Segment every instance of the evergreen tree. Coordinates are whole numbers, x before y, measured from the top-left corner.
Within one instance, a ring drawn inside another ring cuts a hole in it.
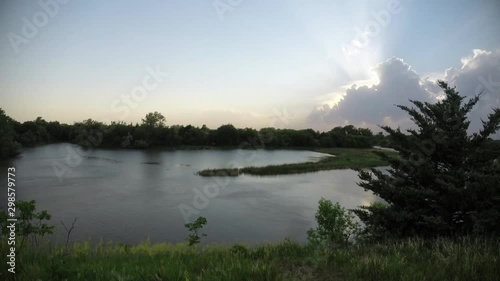
[[[470,123],[467,119],[467,115],[479,100],[479,95],[466,102],[455,89],[450,87],[443,81],[438,82],[445,93],[445,99],[434,104],[410,100],[415,107],[397,106],[410,115],[418,129],[409,129],[406,135],[399,128],[395,130],[386,126],[380,127],[388,133],[394,147],[399,153],[399,158],[393,159],[382,153],[377,153],[389,161],[391,168],[386,172],[376,169],[368,171],[359,171],[360,185],[366,190],[370,190],[386,201],[387,207],[376,204],[372,206],[362,206],[354,211],[366,225],[368,231],[375,231],[376,238],[421,236],[425,237],[461,235],[473,232],[490,233],[498,231],[496,222],[500,221],[500,169],[497,163],[500,151],[488,138],[500,128],[500,109],[495,109],[483,123],[483,130],[470,136],[466,133]]]

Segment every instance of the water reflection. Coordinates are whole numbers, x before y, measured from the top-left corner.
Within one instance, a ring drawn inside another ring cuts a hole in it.
[[[59,225],[59,221],[71,222],[75,216],[79,218],[72,236],[75,240],[91,239],[119,240],[125,243],[137,243],[149,237],[153,241],[184,242],[187,233],[183,226],[185,222],[178,208],[182,203],[193,207],[194,189],[203,190],[204,186],[215,183],[215,179],[196,176],[194,172],[202,169],[226,167],[228,163],[240,166],[256,166],[307,161],[325,155],[307,151],[224,150],[190,151],[93,150],[77,166],[71,167],[60,181],[54,170],[54,163],[66,163],[69,148],[75,148],[69,144],[55,144],[25,150],[21,158],[0,162],[0,167],[4,172],[8,166],[13,165],[17,168],[18,200],[38,200],[38,208],[48,210],[53,216],[53,223],[57,225],[56,239],[64,240],[64,230]],[[307,229],[314,226],[314,216],[318,200],[322,197],[339,202],[348,209],[375,201],[376,197],[356,185],[357,173],[349,170],[338,170],[296,175],[265,177],[243,176],[226,179],[228,183],[199,213],[208,219],[206,242],[240,242],[255,243],[281,240],[287,237],[305,242]],[[1,172],[0,180],[5,183],[6,173]],[[2,193],[2,205],[7,201]]]

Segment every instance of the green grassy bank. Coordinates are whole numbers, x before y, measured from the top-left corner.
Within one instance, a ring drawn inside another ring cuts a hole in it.
[[[201,176],[237,176],[241,174],[254,175],[271,175],[294,174],[313,172],[325,170],[342,169],[353,169],[373,167],[388,165],[388,163],[373,152],[378,150],[376,149],[335,148],[324,148],[313,150],[315,151],[332,155],[331,157],[326,157],[322,158],[318,161],[312,161],[299,163],[276,165],[271,165],[260,167],[228,168],[216,169],[208,169],[197,172]],[[394,156],[398,154],[390,151],[384,151],[385,153]]]
[[[46,246],[38,250],[26,248],[17,258],[16,271],[16,280],[29,280],[114,281],[137,280],[160,281],[212,280],[223,281],[307,280],[412,281],[478,280],[487,281],[497,280],[500,275],[500,244],[498,240],[462,239],[454,241],[441,239],[424,241],[416,239],[391,243],[353,246],[326,251],[288,241],[249,248],[241,245],[229,246],[212,245],[201,247],[189,247],[185,244],[151,244],[147,242],[134,246],[112,243],[100,243],[92,246],[89,242],[73,244],[67,251],[62,247]],[[7,244],[2,240],[2,267],[6,267]],[[2,269],[0,280],[15,280],[13,274]]]

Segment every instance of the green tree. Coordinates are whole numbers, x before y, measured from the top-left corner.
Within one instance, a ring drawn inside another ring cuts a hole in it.
[[[309,243],[314,246],[326,246],[330,248],[337,246],[345,246],[351,243],[351,239],[360,231],[360,227],[359,223],[355,221],[355,217],[352,212],[344,208],[337,202],[334,204],[329,200],[322,198],[319,202],[318,209],[315,215],[317,226],[318,227],[309,229],[307,233]]]
[[[46,127],[47,131],[50,137],[50,142],[65,142],[70,141],[69,136],[70,129],[71,129],[69,125],[65,124],[62,124],[56,121],[52,121],[54,122],[49,122]]]
[[[43,238],[45,235],[53,233],[54,227],[46,223],[51,219],[51,215],[45,210],[37,212],[36,209],[36,201],[32,200],[33,201],[17,201],[16,204],[17,213],[16,234],[20,236],[20,243],[17,247],[17,251],[20,252],[26,244],[25,243],[29,238],[36,244],[38,244],[38,237]],[[7,219],[9,218],[5,211],[0,211],[0,228],[3,236],[10,234],[8,228],[7,230],[8,223]]]
[[[165,118],[162,114],[156,111],[155,112],[147,114],[143,120],[142,118],[142,124],[147,127],[150,128],[154,128],[163,127],[165,124],[166,119]]]
[[[20,153],[21,147],[19,143],[15,141],[16,134],[14,130],[14,120],[5,114],[4,110],[0,108],[0,159],[14,156]]]
[[[80,145],[85,148],[96,147],[102,144],[103,139],[103,135],[107,130],[107,126],[103,123],[89,118],[80,122],[75,122],[71,130],[70,135],[71,141]]]
[[[360,185],[366,190],[370,190],[387,202],[387,207],[368,206],[357,208],[355,212],[365,224],[373,229],[377,228],[385,234],[398,237],[421,236],[425,237],[458,235],[474,232],[491,233],[496,226],[492,221],[500,222],[500,177],[500,170],[495,163],[500,151],[492,151],[488,138],[500,128],[500,109],[495,109],[483,123],[483,130],[470,136],[466,133],[470,123],[467,119],[467,115],[478,101],[479,95],[465,102],[455,89],[440,80],[439,85],[444,90],[445,98],[434,104],[411,101],[415,107],[397,106],[410,115],[418,128],[408,130],[409,135],[386,126],[382,127],[389,135],[394,147],[399,153],[400,158],[392,159],[383,153],[377,153],[389,161],[391,167],[387,173],[381,170],[359,171]]]
[[[145,141],[144,145],[147,147],[149,142],[150,143],[156,143],[158,142],[157,138],[154,137],[155,133],[155,131],[159,128],[163,128],[165,125],[166,118],[160,113],[156,111],[155,112],[147,114],[143,120],[142,118],[142,124],[145,128],[146,129],[145,134]],[[142,140],[138,140],[136,141],[140,141]]]
[[[238,143],[238,130],[231,124],[221,125],[216,131],[215,134],[215,141],[217,145],[227,146],[231,146],[239,144]]]
[[[193,222],[185,224],[185,226],[190,232],[190,233],[187,238],[187,239],[189,246],[192,246],[197,244],[200,243],[201,237],[203,237],[207,236],[204,232],[200,237],[199,231],[203,226],[207,224],[207,219],[203,217],[199,217]]]

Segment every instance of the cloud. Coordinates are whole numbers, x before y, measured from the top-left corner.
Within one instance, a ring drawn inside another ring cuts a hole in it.
[[[492,108],[500,108],[500,50],[491,52],[475,49],[472,56],[465,57],[461,61],[463,66],[459,69],[450,68],[445,71],[445,80],[454,85],[461,95],[470,98],[480,93],[482,97],[470,115],[472,120],[471,124],[471,128],[476,130],[480,128],[481,124],[480,118],[485,119],[488,114],[492,112]]]
[[[350,124],[359,124],[364,123],[371,127],[380,124],[388,124],[387,120],[391,120],[391,124],[395,123],[407,117],[403,112],[394,106],[396,104],[408,104],[410,99],[430,101],[435,99],[437,89],[433,86],[433,82],[426,79],[422,79],[409,65],[399,58],[392,58],[379,64],[373,69],[378,78],[378,84],[360,86],[353,84],[346,90],[343,99],[334,106],[330,108],[323,105],[312,112],[308,117],[309,123],[314,126],[318,122],[323,122],[327,124],[338,125],[349,123]]]
[[[431,78],[422,76],[412,69],[403,59],[393,57],[377,65],[373,70],[378,78],[378,82],[371,85],[358,86],[354,83],[346,89],[342,100],[332,107],[325,103],[317,106],[307,117],[307,124],[315,129],[328,130],[335,126],[349,124],[359,125],[364,123],[366,127],[375,128],[379,125],[388,125],[394,127],[408,128],[413,125],[406,113],[394,105],[411,105],[410,100],[416,100],[430,102],[436,102],[443,94],[436,82],[436,78],[443,79],[456,87],[462,96],[471,97],[483,90],[483,96],[471,116],[475,121],[471,123],[471,129],[476,130],[480,128],[480,118],[484,119],[493,107],[500,107],[500,51],[492,52],[481,50],[474,50],[472,55],[461,59],[462,67],[458,69],[452,68],[445,70],[441,77],[435,75]]]

